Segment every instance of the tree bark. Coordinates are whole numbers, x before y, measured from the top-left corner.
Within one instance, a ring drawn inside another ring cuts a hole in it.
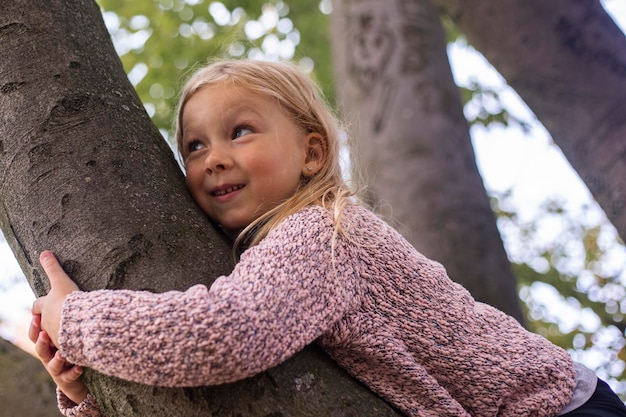
[[[622,239],[626,237],[626,38],[597,0],[563,0],[557,1],[519,0],[486,1],[482,0],[431,0],[445,13],[450,16],[474,47],[480,51],[527,103],[547,129],[615,227]]]
[[[333,49],[340,103],[354,135],[353,151],[356,161],[357,178],[368,185],[366,197],[380,213],[398,221],[399,229],[419,251],[445,265],[451,278],[461,283],[479,300],[493,305],[522,321],[514,276],[502,244],[486,192],[476,166],[467,123],[464,117],[457,87],[454,83],[447,58],[444,34],[435,9],[427,0],[397,0],[386,2],[371,0],[353,0],[333,3],[332,26],[334,32]]]
[[[0,405],[0,417],[26,416],[31,417],[45,417],[60,416],[55,399],[55,385],[38,360],[0,337]]]
[[[36,295],[44,295],[50,287],[37,261],[40,250],[53,249],[67,271],[83,290],[124,288],[157,291],[186,288],[197,283],[210,284],[218,275],[230,272],[233,260],[228,243],[190,198],[172,152],[150,120],[128,80],[114,50],[95,2],[74,0],[1,1],[0,40],[3,46],[0,62],[0,185],[0,226]],[[85,377],[90,388],[109,416],[309,416],[395,416],[400,414],[350,377],[315,347],[308,347],[284,364],[248,380],[219,387],[172,389],[143,386],[88,372]]]

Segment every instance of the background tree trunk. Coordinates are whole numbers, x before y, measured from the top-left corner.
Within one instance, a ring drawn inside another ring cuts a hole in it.
[[[431,0],[445,13],[450,16],[472,45],[482,53],[526,102],[545,126],[613,224],[624,241],[626,234],[626,38],[597,0],[509,0],[495,1],[473,0]]]
[[[56,403],[55,385],[38,360],[0,337],[0,417],[14,417],[18,416],[37,417],[47,417],[60,416]]]
[[[3,110],[0,126],[0,226],[37,296],[47,292],[48,284],[37,262],[39,251],[51,248],[82,289],[125,288],[158,291],[187,288],[198,281],[209,285],[216,276],[230,271],[232,258],[229,247],[190,198],[171,151],[143,109],[118,60],[95,2],[78,0],[18,1],[1,0],[0,41],[3,45],[0,63],[0,106]],[[317,349],[309,347],[286,363],[256,377],[227,386],[191,389],[164,389],[128,383],[87,372],[87,383],[110,416],[213,416],[228,415],[251,416],[398,416],[392,408],[352,379]]]
[[[476,166],[467,123],[462,112],[458,90],[453,80],[447,59],[445,37],[436,11],[428,0],[397,0],[386,2],[371,0],[354,0],[333,3],[334,9],[332,16],[333,46],[339,101],[348,120],[354,137],[353,149],[357,170],[367,188],[366,197],[379,213],[398,222],[399,229],[418,250],[446,267],[451,278],[463,284],[478,300],[492,304],[522,321],[514,277],[500,238],[486,192]]]

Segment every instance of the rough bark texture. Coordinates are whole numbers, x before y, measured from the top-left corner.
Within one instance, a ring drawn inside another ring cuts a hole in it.
[[[356,167],[368,187],[366,196],[378,211],[399,223],[399,229],[419,251],[445,265],[451,277],[462,284],[479,300],[490,303],[522,321],[514,277],[504,250],[484,187],[476,166],[467,123],[463,115],[459,94],[453,80],[447,59],[444,35],[435,8],[426,0],[397,0],[386,2],[371,0],[350,0],[335,3],[332,17],[334,57],[340,102],[354,137],[353,151],[357,161]]]
[[[597,0],[503,0],[495,1],[473,0],[431,0],[445,13],[453,19],[472,45],[485,55],[530,107],[547,129],[613,224],[622,238],[626,238],[626,38]]]
[[[189,197],[180,171],[169,148],[144,111],[117,58],[95,2],[75,0],[24,1],[0,0],[0,41],[2,48],[0,67],[0,226],[32,287],[38,296],[47,292],[48,284],[37,261],[40,250],[51,249],[58,255],[64,267],[84,290],[108,287],[153,290],[185,289],[198,281],[209,285],[212,279],[231,270],[232,258],[229,247]],[[118,416],[389,416],[400,415],[330,361],[317,349],[310,346],[286,363],[255,378],[222,387],[187,389],[162,389],[123,382],[89,372],[86,377],[89,386],[111,417]]]
[[[36,417],[47,417],[60,416],[56,403],[55,385],[38,360],[0,337],[0,417],[15,417],[19,416]]]

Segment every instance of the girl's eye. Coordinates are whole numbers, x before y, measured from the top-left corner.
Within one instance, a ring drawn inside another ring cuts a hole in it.
[[[187,152],[190,153],[201,149],[205,146],[204,145],[202,142],[198,141],[192,141],[188,143],[187,148]]]
[[[234,129],[233,134],[233,140],[242,137],[251,133],[252,133],[252,129],[247,126],[239,126]]]

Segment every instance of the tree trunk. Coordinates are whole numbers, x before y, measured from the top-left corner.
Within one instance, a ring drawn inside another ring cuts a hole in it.
[[[458,90],[453,80],[446,53],[444,34],[435,9],[427,0],[397,0],[386,2],[371,0],[335,1],[332,17],[334,56],[339,94],[344,113],[349,120],[355,140],[353,150],[359,175],[368,186],[367,197],[379,212],[398,221],[400,230],[419,251],[445,265],[451,278],[463,284],[478,300],[492,304],[522,321],[514,277],[500,238],[488,198],[476,166],[467,123],[464,117]]]
[[[533,0],[431,0],[452,18],[474,47],[485,55],[540,119],[614,225],[622,239],[626,237],[626,38],[597,0],[565,0],[555,1]]]
[[[52,249],[82,289],[123,288],[162,291],[187,288],[198,282],[209,285],[217,275],[229,272],[233,264],[229,246],[187,194],[182,175],[170,150],[147,115],[128,80],[115,53],[95,2],[74,0],[23,1],[1,0],[0,41],[3,45],[0,63],[0,202],[0,226],[36,295],[46,294],[49,285],[37,261],[40,250]],[[350,377],[316,348],[310,346],[284,364],[248,380],[217,387],[189,389],[170,389],[142,386],[87,372],[87,383],[109,416],[268,416],[399,416],[392,408]]]
[[[38,360],[0,337],[0,417],[26,416],[31,417],[45,417],[60,416],[55,399],[55,385]]]

